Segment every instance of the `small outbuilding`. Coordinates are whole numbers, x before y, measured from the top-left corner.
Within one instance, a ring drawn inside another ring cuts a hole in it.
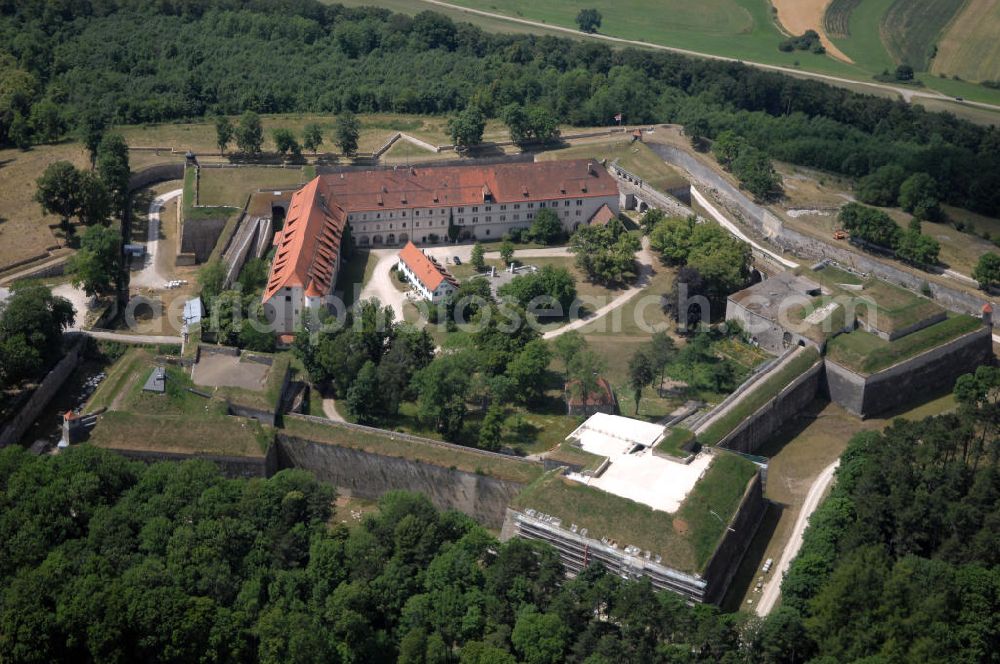
[[[567,414],[573,416],[588,416],[598,413],[614,415],[617,409],[617,402],[612,388],[609,382],[603,378],[598,378],[598,390],[588,395],[585,403],[578,389],[579,381],[570,381],[565,384],[565,389],[567,408]]]
[[[143,391],[161,394],[165,392],[166,375],[164,367],[155,367],[147,379],[143,387]]]

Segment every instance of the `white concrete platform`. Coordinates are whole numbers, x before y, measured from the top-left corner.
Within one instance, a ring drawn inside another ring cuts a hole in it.
[[[571,473],[567,477],[615,495],[630,499],[668,513],[675,513],[711,463],[712,455],[705,453],[700,454],[687,465],[665,459],[654,454],[650,448],[632,454],[609,456],[610,464],[603,474],[597,478]]]
[[[609,464],[599,478],[571,472],[567,477],[598,489],[648,505],[654,509],[674,513],[711,463],[712,456],[706,453],[700,454],[688,464],[679,463],[653,454],[653,447],[664,435],[667,427],[625,417],[598,413],[591,417],[566,438],[577,442],[583,450],[589,453],[608,458]]]

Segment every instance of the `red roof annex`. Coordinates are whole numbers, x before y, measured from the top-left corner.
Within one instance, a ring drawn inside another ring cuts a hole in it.
[[[435,260],[427,256],[410,241],[399,253],[400,259],[420,282],[425,287],[433,293],[443,281],[447,281],[457,288],[458,284],[454,277]]]

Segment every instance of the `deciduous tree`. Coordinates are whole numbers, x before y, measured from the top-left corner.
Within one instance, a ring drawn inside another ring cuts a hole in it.
[[[334,141],[340,148],[343,154],[350,156],[355,154],[358,148],[358,143],[360,135],[360,124],[356,116],[350,111],[345,111],[337,116],[335,125],[334,136]]]
[[[121,264],[121,234],[115,229],[99,225],[87,228],[81,238],[81,246],[69,263],[74,285],[81,288],[91,297],[110,292],[119,279]]]

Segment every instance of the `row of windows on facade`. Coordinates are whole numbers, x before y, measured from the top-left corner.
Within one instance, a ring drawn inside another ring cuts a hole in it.
[[[490,214],[484,217],[484,223],[493,223],[493,218]],[[502,223],[508,221],[507,215],[499,215],[498,221]],[[456,224],[461,225],[465,225],[465,218],[461,217],[456,220]],[[512,215],[512,221],[520,221],[520,214],[516,213]],[[532,220],[535,213],[527,213],[524,219]],[[471,223],[479,223],[479,217],[474,215],[471,219]],[[358,230],[361,232],[366,232],[370,230],[367,226],[361,226]],[[375,230],[382,230],[381,224],[375,224]],[[575,210],[575,216],[581,216],[581,210]],[[407,222],[401,222],[401,228],[407,228]],[[420,222],[414,222],[414,228],[420,228]],[[394,228],[393,224],[389,223],[386,227],[390,230]],[[426,227],[432,227],[434,222],[428,221]],[[569,218],[569,211],[564,211],[563,216]],[[438,226],[444,226],[445,222],[441,220]]]
[[[542,201],[537,204],[541,208],[547,207],[554,208],[559,207],[559,201],[550,201],[547,205],[545,201]],[[482,206],[485,212],[491,212],[495,206],[491,205]],[[506,211],[509,204],[501,204],[498,206],[500,211]],[[382,219],[382,212],[374,213],[373,219]],[[456,207],[456,213],[465,213],[465,207]],[[563,201],[563,207],[569,207],[572,202],[568,199]],[[479,212],[479,206],[471,206],[471,213]],[[349,222],[357,220],[357,215],[348,215]],[[576,199],[575,203],[578,207],[583,205],[583,199]],[[528,209],[533,209],[535,205],[534,201],[526,204]],[[407,210],[400,210],[400,217],[407,217]],[[361,220],[368,220],[368,213],[361,213]],[[516,210],[521,208],[521,203],[515,203],[512,208]],[[413,210],[413,216],[420,216],[421,210]],[[447,209],[441,208],[439,214],[443,215],[447,213]],[[394,212],[388,212],[388,218],[393,218]],[[435,210],[429,208],[428,214],[433,215]]]

